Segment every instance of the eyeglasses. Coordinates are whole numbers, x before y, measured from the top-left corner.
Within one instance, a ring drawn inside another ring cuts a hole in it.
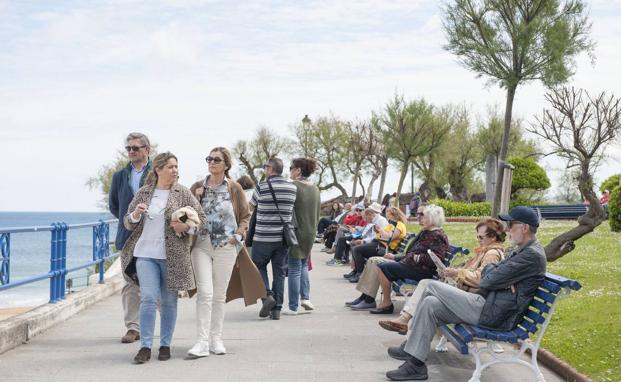
[[[483,240],[489,236],[486,234],[484,235],[477,235],[477,239],[479,240]]]
[[[209,156],[205,158],[206,162],[209,163],[214,162],[212,163],[218,164],[224,161],[222,160],[224,159],[217,157],[213,157]]]
[[[144,145],[142,146],[125,146],[125,150],[128,152],[134,151],[132,152],[137,152],[141,149],[147,147]]]
[[[419,217],[423,217],[426,215],[422,212],[418,212],[416,215]]]

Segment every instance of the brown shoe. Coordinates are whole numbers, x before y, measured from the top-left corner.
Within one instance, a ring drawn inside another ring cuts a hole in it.
[[[151,349],[144,347],[139,350],[139,351],[133,360],[135,364],[143,364],[148,361],[150,360],[151,354]]]
[[[138,331],[131,329],[129,330],[128,330],[126,334],[122,337],[121,342],[124,343],[132,343],[141,338]]]
[[[170,347],[166,346],[161,346],[159,349],[158,360],[162,361],[166,361],[170,359],[171,357]]]
[[[403,324],[395,321],[387,320],[381,320],[383,321],[379,321],[379,325],[383,328],[389,331],[392,331],[397,332],[402,335],[406,335],[408,331],[408,326],[407,324]]]

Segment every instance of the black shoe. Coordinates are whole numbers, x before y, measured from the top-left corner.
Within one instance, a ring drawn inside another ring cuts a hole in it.
[[[345,306],[352,307],[350,306],[356,305],[363,301],[364,298],[361,296],[352,301],[346,302],[345,301]]]
[[[402,345],[389,347],[387,351],[389,356],[390,356],[395,359],[405,361],[411,360],[412,356],[404,350]]]
[[[139,351],[133,360],[135,364],[143,364],[148,361],[150,360],[151,354],[151,349],[144,347],[139,349]]]
[[[270,295],[268,295],[266,299],[263,302],[262,308],[261,309],[259,313],[259,317],[264,318],[269,316],[270,315],[270,311],[275,307],[276,303],[275,299]]]
[[[355,270],[354,270],[349,273],[343,275],[344,278],[347,279],[351,278],[352,277],[356,274]]]
[[[281,312],[281,310],[272,310],[270,313],[270,318],[273,320],[280,320]]]
[[[421,366],[417,366],[410,361],[405,361],[397,370],[387,371],[386,376],[391,380],[397,381],[420,380],[427,380],[428,378],[427,368],[425,364]]]
[[[360,278],[360,274],[356,273],[355,275],[350,278],[349,277],[349,282],[352,283],[358,283],[358,282]]]
[[[170,359],[171,357],[170,347],[166,346],[161,346],[159,349],[158,360],[162,361],[166,361]]]
[[[381,308],[377,308],[370,311],[371,314],[391,314],[394,312],[394,308],[393,304],[389,304],[391,305]]]

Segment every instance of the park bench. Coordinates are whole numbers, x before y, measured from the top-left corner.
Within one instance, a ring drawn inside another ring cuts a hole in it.
[[[404,279],[400,280],[397,280],[392,283],[392,288],[394,292],[398,295],[408,296],[412,294],[413,291],[418,283],[418,280],[408,279]],[[458,254],[468,255],[470,251],[466,248],[458,246],[449,245],[449,248],[447,252],[443,261],[446,266],[449,266],[455,256]],[[400,251],[397,253],[405,255],[413,242],[413,240],[410,240],[403,249],[403,252]]]
[[[577,291],[582,287],[579,282],[549,273],[547,273],[544,281],[537,291],[522,322],[514,329],[509,331],[499,331],[487,329],[475,325],[459,324],[453,324],[440,327],[440,332],[463,354],[473,353],[475,360],[476,368],[469,382],[479,382],[483,370],[493,365],[501,363],[514,363],[529,367],[534,374],[538,382],[543,382],[544,378],[538,366],[537,355],[541,341],[549,324],[555,308],[557,297],[569,295],[572,290]],[[494,342],[506,342],[514,344],[521,344],[520,348],[515,350],[509,354],[497,355],[492,348]],[[528,348],[531,352],[530,363],[521,359]],[[481,354],[488,354],[493,358],[484,363],[481,359]],[[485,346],[478,347],[475,341],[484,341]]]
[[[583,204],[573,204],[571,205],[539,205],[531,206],[540,216],[541,218],[550,219],[576,219],[583,215],[587,212],[588,206]]]

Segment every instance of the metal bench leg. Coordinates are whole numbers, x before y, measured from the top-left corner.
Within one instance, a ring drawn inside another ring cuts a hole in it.
[[[469,380],[468,382],[480,382],[480,379],[482,371],[483,371],[482,364],[478,347],[474,344],[470,343],[468,345],[470,352],[473,356],[475,360],[475,366],[476,364],[475,370],[472,376]]]

